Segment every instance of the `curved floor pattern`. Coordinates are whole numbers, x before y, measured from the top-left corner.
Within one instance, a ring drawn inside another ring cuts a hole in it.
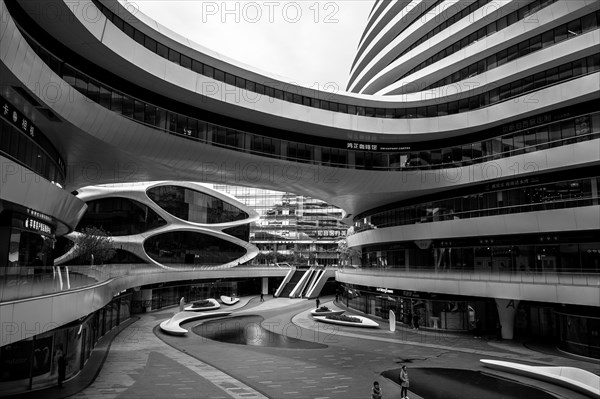
[[[410,362],[412,367],[437,367],[450,368],[460,364],[466,369],[480,370],[481,354],[503,358],[517,356],[523,361],[538,363],[596,367],[592,364],[532,351],[509,351],[513,347],[520,347],[518,343],[490,346],[487,341],[465,336],[450,335],[446,336],[426,331],[415,332],[401,328],[394,333],[388,332],[384,321],[380,330],[360,330],[360,335],[351,327],[328,326],[326,330],[311,318],[312,301],[286,299],[269,299],[262,304],[255,298],[235,314],[259,314],[265,318],[261,325],[273,332],[329,345],[324,349],[313,351],[225,344],[191,334],[186,337],[175,337],[164,334],[155,326],[173,312],[173,308],[155,313],[141,315],[139,321],[130,325],[114,340],[106,361],[96,380],[75,398],[144,398],[207,398],[212,399],[249,398],[304,399],[308,398],[349,399],[363,399],[368,396],[373,380],[379,380],[387,397],[399,397],[400,389],[397,383],[381,376],[383,372],[397,368],[400,363]],[[558,398],[581,399],[586,397],[565,389],[540,382],[541,388],[557,394]],[[409,392],[410,399],[419,399],[419,395]]]
[[[86,390],[72,397],[93,399],[168,398],[246,399],[267,399],[264,395],[225,373],[205,363],[162,342],[153,332],[158,320],[164,318],[164,313],[155,313],[141,318],[113,341],[109,354],[96,380]]]

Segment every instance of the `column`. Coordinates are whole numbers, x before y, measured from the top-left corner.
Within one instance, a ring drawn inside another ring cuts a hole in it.
[[[520,300],[503,299],[495,298],[496,305],[498,310],[499,320],[502,327],[501,331],[501,335],[503,339],[513,339],[514,333],[514,328],[515,314]]]
[[[268,277],[263,277],[262,280],[262,289],[261,291],[263,295],[268,295],[269,289],[269,281]]]

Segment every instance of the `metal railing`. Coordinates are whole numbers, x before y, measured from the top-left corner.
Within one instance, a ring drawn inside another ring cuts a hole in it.
[[[165,267],[149,264],[109,264],[111,265],[57,266],[29,266],[5,268],[0,275],[0,303],[62,293],[101,285],[113,280],[136,275],[185,273],[196,272],[194,279],[202,278],[202,272],[211,272],[205,278],[212,278],[215,272],[234,271],[243,274],[261,272],[274,272],[278,275],[287,270],[286,268],[258,266],[238,266],[230,268],[224,268],[219,266],[179,265],[172,265]],[[189,278],[182,275],[182,279]]]
[[[440,269],[436,270],[430,267],[418,266],[410,266],[409,268],[405,267],[389,268],[349,268],[339,269],[340,273],[365,275],[380,277],[403,277],[425,279],[435,279],[469,281],[478,281],[512,283],[541,284],[567,285],[570,286],[593,286],[600,287],[600,270],[594,269],[585,269],[571,272],[545,271],[507,271],[485,270],[464,270]]]

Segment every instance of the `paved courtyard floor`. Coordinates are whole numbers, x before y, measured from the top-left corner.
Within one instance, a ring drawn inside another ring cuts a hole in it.
[[[260,325],[245,326],[244,334],[256,335],[263,328],[284,336],[322,344],[319,348],[258,346],[219,342],[205,338],[191,331],[185,336],[170,336],[161,332],[157,325],[178,311],[176,307],[141,315],[113,338],[106,356],[89,361],[86,369],[98,369],[92,378],[75,377],[62,390],[55,388],[18,396],[24,399],[73,397],[90,399],[167,398],[248,399],[252,398],[299,399],[368,399],[373,381],[378,380],[382,386],[385,399],[400,398],[400,386],[395,382],[383,377],[381,372],[398,369],[404,363],[410,368],[433,367],[484,370],[478,359],[484,358],[513,361],[534,365],[555,365],[579,367],[598,373],[599,364],[561,356],[557,353],[533,351],[518,343],[474,339],[468,336],[400,328],[391,333],[385,321],[378,320],[381,328],[371,330],[317,323],[308,314],[314,307],[314,301],[287,298],[269,299],[261,303],[257,297],[243,299],[233,310],[232,316],[252,315],[263,317]],[[559,398],[578,399],[584,396],[557,386],[486,369],[488,373],[539,387]],[[207,321],[194,321],[181,326],[189,330]],[[336,305],[324,298],[323,303],[331,308]],[[410,399],[419,399],[419,395],[410,392]],[[214,320],[207,328],[219,324]]]

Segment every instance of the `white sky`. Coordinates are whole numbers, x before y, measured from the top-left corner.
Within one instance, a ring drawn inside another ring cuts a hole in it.
[[[314,0],[282,1],[257,1],[135,0],[128,2],[134,4],[139,10],[168,28],[212,50],[262,70],[288,78],[289,82],[303,83],[313,87],[322,89],[332,81],[340,91],[345,89],[350,69],[360,37],[366,25],[368,15],[375,0],[318,1]]]

